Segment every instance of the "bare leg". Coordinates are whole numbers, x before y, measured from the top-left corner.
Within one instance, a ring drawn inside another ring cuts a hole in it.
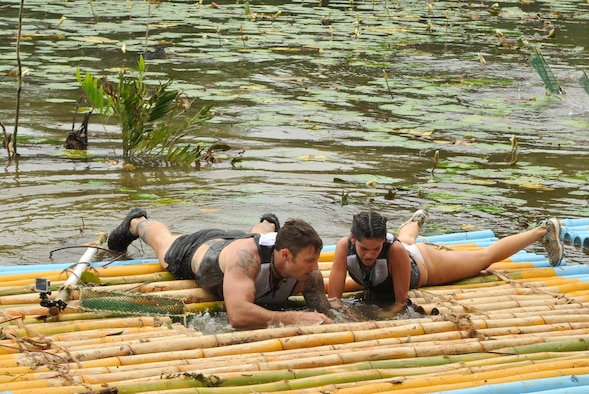
[[[409,244],[415,244],[420,231],[421,227],[417,221],[413,221],[409,223],[400,228],[398,232],[397,237],[400,241]]]
[[[419,243],[417,245],[423,256],[425,265],[428,271],[428,279],[426,285],[436,285],[445,284],[454,281],[469,278],[477,275],[492,264],[505,259],[537,241],[540,241],[547,232],[546,227],[537,227],[531,230],[518,234],[505,237],[488,247],[483,249],[471,251],[451,250],[446,250],[438,249]]]
[[[146,244],[152,248],[162,267],[165,269],[169,266],[164,259],[168,250],[172,244],[180,235],[173,235],[165,224],[160,222],[142,217],[134,219],[131,221],[129,229],[131,234],[138,235]]]
[[[250,229],[250,233],[260,233],[262,234],[272,232],[278,232],[280,228],[280,222],[278,218],[275,214],[271,213],[265,213],[260,218],[260,223],[254,226]]]
[[[169,266],[165,261],[165,255],[173,243],[180,235],[173,235],[167,225],[161,222],[143,217],[131,219],[129,230],[133,235],[138,235],[146,244],[152,248],[162,267],[165,269]],[[264,219],[262,222],[255,225],[251,228],[250,232],[255,233],[267,233],[275,231],[275,224]]]
[[[255,225],[250,229],[250,233],[258,233],[262,234],[272,232],[276,231],[275,230],[275,225],[265,220]]]
[[[421,228],[428,218],[428,214],[426,210],[419,209],[415,212],[410,219],[401,225],[398,230],[397,234],[397,238],[402,242],[409,244],[415,244]]]

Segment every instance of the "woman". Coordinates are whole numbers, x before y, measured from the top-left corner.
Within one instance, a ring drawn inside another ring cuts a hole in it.
[[[475,250],[453,250],[441,249],[421,243],[416,243],[419,231],[428,218],[426,210],[417,210],[412,217],[399,228],[397,237],[387,232],[386,225],[386,218],[376,212],[364,212],[354,215],[350,235],[341,239],[336,246],[333,264],[329,279],[328,293],[330,302],[335,309],[342,306],[341,299],[348,271],[353,280],[365,288],[367,299],[389,301],[395,301],[390,311],[394,313],[401,313],[406,305],[409,290],[423,286],[440,285],[475,276],[492,264],[505,259],[537,241],[541,241],[547,252],[552,267],[559,265],[563,257],[563,248],[560,238],[560,222],[554,218],[542,221],[537,227],[528,231],[503,238],[486,248]]]

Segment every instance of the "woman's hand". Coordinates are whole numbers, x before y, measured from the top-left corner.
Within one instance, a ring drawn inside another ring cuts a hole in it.
[[[395,303],[394,305],[389,308],[389,311],[394,314],[398,314],[404,312],[406,307],[406,304],[404,303]]]
[[[344,305],[341,299],[336,297],[331,297],[327,299],[329,300],[328,301],[332,309],[340,309],[344,307]]]

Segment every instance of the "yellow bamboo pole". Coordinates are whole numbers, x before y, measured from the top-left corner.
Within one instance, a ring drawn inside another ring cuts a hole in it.
[[[521,344],[522,342],[522,338],[518,336],[517,340],[509,342],[504,342],[500,344],[503,346],[507,343],[508,344]],[[79,358],[81,358],[79,352],[73,351],[71,353]],[[535,343],[542,342],[541,340],[536,339],[533,341],[529,343]],[[385,345],[386,344],[382,340],[379,344],[379,346]],[[100,354],[101,356],[105,356],[104,348],[103,350]],[[499,344],[500,342],[496,341],[493,341],[493,344]],[[424,348],[423,344],[419,344],[421,348]],[[367,344],[363,344],[364,347]],[[447,345],[450,347],[451,345],[452,344]],[[576,335],[575,338],[577,338]],[[481,348],[476,348],[479,349]]]
[[[52,387],[66,387],[73,384],[78,386],[81,383],[79,378],[72,377],[73,381],[68,378],[60,377],[56,377],[52,379],[39,380],[27,381],[19,381],[7,382],[2,384],[2,389],[10,393],[19,390],[42,389],[46,389]]]
[[[51,335],[59,333],[97,329],[105,327],[123,327],[144,326],[168,324],[171,320],[167,317],[160,317],[151,318],[143,317],[108,319],[104,321],[90,321],[66,322],[63,324],[56,322],[49,325],[36,325],[35,330],[38,334]],[[2,332],[18,337],[26,337],[29,333],[26,328],[19,328],[5,327]]]
[[[586,362],[571,361],[558,363],[558,368],[554,364],[558,362],[551,361],[550,365],[546,367],[539,363],[509,371],[509,373],[504,369],[488,371],[470,374],[446,375],[442,377],[437,377],[409,378],[397,385],[389,391],[382,392],[407,393],[426,393],[433,386],[442,391],[446,388],[450,389],[476,387],[485,384],[487,385],[519,381],[523,381],[553,377],[581,375],[589,374],[589,367],[586,366]]]
[[[164,270],[158,263],[146,263],[142,264],[125,266],[116,266],[98,267],[91,271],[99,277],[103,278],[153,274]],[[63,271],[55,271],[31,273],[0,275],[0,281],[3,287],[22,286],[34,284],[34,277],[41,277],[49,279],[53,282],[66,281],[70,274],[67,270]]]
[[[84,392],[88,392],[88,387],[81,385],[68,385],[70,386],[46,387],[35,387],[37,388],[30,387],[25,389],[19,390],[15,390],[11,391],[11,394],[76,394]]]

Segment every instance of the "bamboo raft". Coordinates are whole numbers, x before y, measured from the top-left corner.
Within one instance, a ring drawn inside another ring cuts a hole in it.
[[[0,267],[0,393],[263,393],[424,393],[437,392],[456,393],[587,392],[589,387],[589,268],[584,265],[562,265],[553,269],[542,255],[521,251],[509,259],[493,265],[476,277],[445,286],[421,288],[410,292],[411,300],[424,308],[425,315],[415,318],[366,321],[314,326],[289,326],[247,331],[232,331],[206,335],[185,324],[187,316],[209,310],[222,310],[223,306],[191,281],[176,280],[161,269],[156,260],[134,260],[114,263],[94,262],[81,279],[86,284],[100,281],[99,289],[135,295],[151,306],[157,298],[182,300],[180,312],[140,315],[83,308],[85,287],[70,288],[67,306],[58,316],[49,315],[34,288],[35,277],[51,279],[51,291],[56,292],[72,275],[72,264],[52,264],[22,267]],[[483,248],[496,241],[493,232],[487,230],[428,237],[428,241],[458,249]],[[577,236],[581,246],[588,237],[589,218],[564,221],[563,238],[572,244]],[[327,282],[334,248],[326,247],[321,255],[320,268]],[[345,291],[356,290],[349,281]],[[429,315],[436,308],[439,315]]]

